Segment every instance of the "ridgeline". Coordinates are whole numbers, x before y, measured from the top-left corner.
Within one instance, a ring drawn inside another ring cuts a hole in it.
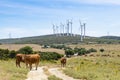
[[[98,37],[94,37],[86,36],[86,38],[82,41],[84,42],[81,42],[80,35],[69,36],[65,35],[64,36],[62,35],[63,36],[58,35],[60,36],[52,35],[45,35],[43,36],[35,36],[31,37],[17,38],[5,39],[1,39],[0,42],[2,44],[12,44],[10,43],[14,44],[12,43],[17,44],[42,44],[40,45],[45,44],[74,44],[83,43],[90,44],[88,43],[92,44],[94,43],[101,44],[118,44],[119,43],[120,45],[120,37],[112,36],[108,36]]]

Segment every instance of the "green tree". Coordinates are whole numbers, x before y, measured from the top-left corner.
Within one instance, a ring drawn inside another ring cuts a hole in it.
[[[25,46],[25,47],[19,49],[18,51],[19,53],[28,54],[32,54],[33,53],[33,49],[29,46]]]
[[[100,49],[100,52],[104,52],[105,51],[102,47],[102,49]]]
[[[74,50],[70,49],[66,49],[68,50],[65,50],[65,53],[67,57],[72,57],[70,56],[74,55]]]
[[[16,54],[16,51],[13,50],[9,52],[9,58],[15,58]]]
[[[87,53],[87,50],[85,48],[81,48],[80,50],[79,48],[78,55],[83,55]]]

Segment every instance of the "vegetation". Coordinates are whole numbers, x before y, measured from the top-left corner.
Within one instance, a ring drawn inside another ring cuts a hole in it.
[[[100,52],[104,52],[105,50],[104,49],[100,49]]]
[[[25,44],[23,43],[36,44],[46,45],[55,44],[66,44],[71,43],[69,44],[73,43],[71,44],[77,44],[82,42],[80,40],[80,35],[72,36],[58,36],[60,37],[53,35],[44,35],[46,36],[41,36],[29,37],[23,38],[9,39],[4,39],[0,40],[1,45],[3,43],[10,43]],[[120,37],[113,36],[112,38],[112,36],[98,37],[100,38],[96,37],[90,37],[86,36],[86,40],[85,38],[84,41],[82,43],[91,44],[97,44],[95,43],[102,44],[119,44],[120,42]]]
[[[74,50],[70,49],[66,49],[68,50],[65,50],[65,55],[68,57],[72,57],[70,56],[74,55]]]
[[[17,51],[11,50],[13,51],[9,51],[8,49],[0,49],[0,60],[8,60],[8,58],[15,58],[16,52]]]
[[[64,56],[61,54],[59,54],[55,52],[40,52],[41,60],[57,60],[61,58],[62,57]]]
[[[117,59],[111,59],[102,57],[100,58],[95,58],[94,60],[91,58],[86,58],[88,59],[84,58],[82,58],[78,57],[80,58],[75,58],[68,61],[68,65],[66,69],[63,71],[68,75],[78,79],[94,80],[107,80],[105,79],[112,80],[119,80],[120,78],[119,79],[120,69],[119,71],[120,65],[119,66],[120,62],[120,61],[117,57]]]
[[[30,69],[22,68],[17,68],[15,64],[15,60],[10,60],[4,61],[6,60],[0,60],[0,80],[24,80],[28,77],[26,76],[29,70]]]
[[[48,77],[48,80],[63,80],[59,78],[54,75],[52,75]]]
[[[118,55],[120,55],[120,48],[119,50],[120,45],[116,45],[110,44],[112,45],[104,44],[105,45],[97,44],[93,45],[94,44],[90,45],[77,45],[77,47],[81,47],[81,46],[89,50],[92,47],[97,50],[103,49],[105,50],[103,54],[102,55],[100,51],[95,52],[95,54],[91,54],[95,56],[86,55],[88,56],[80,56],[76,58],[74,58],[68,59],[67,65],[65,69],[64,70],[65,74],[66,74],[73,77],[78,79],[93,80],[119,80],[120,78],[119,76],[120,72],[120,60]]]
[[[18,51],[19,53],[28,54],[32,54],[33,53],[33,49],[29,46],[25,46],[25,47],[19,49]]]
[[[86,45],[82,44],[84,45],[70,45],[68,46],[72,48],[71,49],[67,49],[65,50],[71,51],[70,53],[73,54],[81,51],[81,55],[82,54],[83,54],[82,52],[86,52],[85,54],[88,56],[79,56],[75,58],[72,58],[68,59],[66,68],[64,70],[65,74],[69,75],[70,76],[78,79],[93,80],[120,80],[119,73],[120,75],[120,60],[118,55],[120,55],[120,45],[118,44],[92,44]],[[1,72],[0,77],[1,80],[22,80],[26,79],[26,76],[29,69],[28,70],[25,68],[16,68],[15,64],[15,60],[13,59],[12,60],[10,59],[15,57],[16,53],[16,51],[10,51],[7,49],[0,49],[0,68]],[[57,66],[61,64],[56,61],[57,60],[63,55],[58,54],[54,52],[40,52],[40,53],[42,60],[40,62],[40,66]],[[55,76],[51,76],[49,77],[51,80],[55,80],[56,78]],[[102,55],[100,49],[103,49],[104,51],[104,53]],[[87,53],[91,51],[94,56],[89,56],[92,55]],[[94,51],[95,53],[95,54],[93,53]],[[7,58],[7,62],[6,60]],[[59,80],[58,78],[57,80]],[[98,55],[100,56],[97,56]]]

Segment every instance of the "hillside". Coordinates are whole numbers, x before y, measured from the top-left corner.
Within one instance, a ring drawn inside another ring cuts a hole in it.
[[[6,39],[1,39],[0,42],[1,44],[5,43],[9,43],[24,44],[42,44],[40,45],[45,44],[64,44],[69,43],[67,44],[71,43],[69,44],[73,43],[74,44],[81,43],[80,39],[80,35],[70,36],[65,36],[67,35],[63,36],[49,35],[45,35],[43,36],[38,36],[28,37],[20,38]],[[110,37],[106,36],[100,37],[92,37],[86,36],[86,37],[82,43],[100,43],[98,44],[103,43],[109,43],[107,44],[114,43],[120,43],[120,37],[116,37],[114,36]]]

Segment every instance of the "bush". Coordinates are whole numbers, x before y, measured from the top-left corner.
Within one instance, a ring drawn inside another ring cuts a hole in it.
[[[65,48],[65,45],[51,45],[52,48],[63,49]]]
[[[9,57],[9,50],[7,49],[0,49],[0,59],[5,60],[7,60]]]
[[[15,57],[17,53],[17,52],[13,50],[9,52],[9,58],[15,58]]]
[[[18,51],[19,53],[28,54],[32,54],[33,53],[33,49],[29,46],[25,46],[25,47],[19,49]]]
[[[57,60],[61,58],[62,57],[64,56],[55,52],[40,52],[41,60]]]
[[[80,48],[76,48],[78,47],[74,48],[74,52],[77,53],[80,51]]]
[[[79,48],[78,55],[83,55],[87,53],[87,50],[85,48],[81,48],[80,50]]]
[[[100,49],[100,52],[104,52],[105,50],[104,49]]]
[[[65,53],[67,57],[72,57],[70,56],[74,55],[74,50],[70,49],[66,49],[68,50],[65,50]]]
[[[97,50],[92,48],[87,51],[89,52],[97,52]]]

